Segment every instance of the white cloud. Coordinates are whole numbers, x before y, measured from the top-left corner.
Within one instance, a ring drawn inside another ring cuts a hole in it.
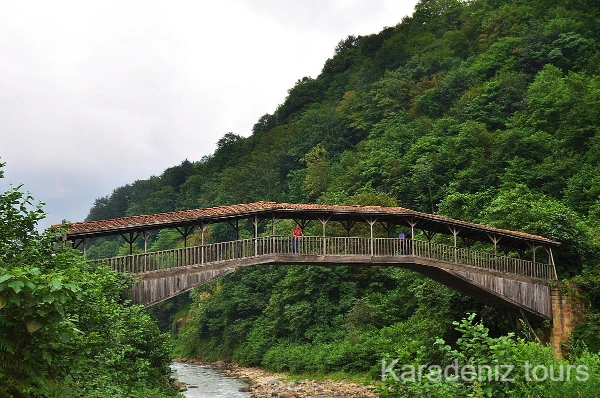
[[[229,131],[247,136],[260,116],[275,111],[297,79],[307,76],[316,77],[339,41],[350,35],[364,35],[378,32],[385,26],[393,26],[413,10],[416,1],[366,0],[307,1],[283,0],[161,1],[25,1],[0,3],[3,20],[0,34],[0,157],[7,165],[0,189],[5,189],[9,183],[23,183],[38,199],[46,202],[49,217],[44,226],[65,218],[75,221],[84,219],[95,198],[109,194],[115,187],[157,174],[185,159],[196,160],[214,151],[217,140]]]

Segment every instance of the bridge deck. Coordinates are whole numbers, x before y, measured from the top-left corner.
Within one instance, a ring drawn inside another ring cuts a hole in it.
[[[193,266],[205,266],[235,260],[252,259],[258,256],[277,255],[293,255],[288,259],[294,263],[380,264],[406,263],[410,257],[422,260],[434,260],[438,267],[441,261],[449,269],[463,269],[475,272],[483,272],[521,280],[534,280],[538,283],[556,278],[553,265],[504,256],[420,240],[403,240],[395,238],[337,237],[299,237],[296,247],[291,236],[268,236],[255,239],[248,239],[218,243],[96,260],[91,261],[105,263],[114,270],[130,273],[142,278],[144,274],[169,269]]]

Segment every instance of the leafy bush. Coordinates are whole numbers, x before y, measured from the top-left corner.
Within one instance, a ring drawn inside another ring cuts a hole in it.
[[[389,357],[382,369],[387,382],[379,391],[382,397],[457,397],[513,397],[517,396],[530,397],[594,397],[600,387],[600,355],[585,351],[579,356],[567,361],[554,360],[551,348],[537,343],[525,341],[510,334],[494,338],[489,336],[489,330],[480,322],[474,323],[475,314],[471,314],[460,322],[455,322],[456,329],[461,335],[456,342],[456,347],[451,347],[442,339],[438,339],[436,343],[439,352],[443,354],[444,362],[439,364],[426,363],[421,356],[410,362],[401,362],[407,359],[403,352],[399,353],[397,365]]]
[[[177,396],[177,392],[169,385],[170,346],[168,337],[160,332],[154,322],[140,308],[127,305],[121,297],[133,281],[104,267],[90,269],[78,251],[53,243],[61,240],[61,232],[46,231],[41,233],[36,230],[36,223],[45,216],[40,205],[35,205],[30,195],[22,193],[17,187],[0,194],[0,381],[0,396],[65,397],[162,397]]]

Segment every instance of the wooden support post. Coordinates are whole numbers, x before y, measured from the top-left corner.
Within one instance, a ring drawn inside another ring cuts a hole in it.
[[[373,217],[366,218],[365,216],[365,219],[370,226],[370,255],[373,256],[374,256],[374,240],[373,227],[376,222],[377,222],[377,218],[371,218]]]
[[[510,252],[514,249],[509,246],[505,245],[499,245],[500,249],[504,256],[508,257],[510,253]]]
[[[82,239],[72,241],[72,246],[75,250],[81,246],[84,259],[86,258],[86,256],[87,248],[91,242],[93,238],[88,239],[87,241],[85,237],[80,238]],[[64,237],[63,244],[64,245],[66,241],[66,237]]]
[[[144,257],[142,273],[147,271],[147,261],[148,257],[147,252],[147,242],[153,231],[144,230],[139,233],[139,235],[144,241]]]
[[[150,236],[152,235],[153,231],[143,230],[139,235],[144,241],[144,253],[147,253],[147,242]]]
[[[254,256],[258,256],[258,239],[257,241],[258,235],[258,226],[259,222],[256,214],[254,216],[251,220],[252,223],[254,227]]]
[[[75,250],[81,246],[84,259],[85,259],[86,255],[86,251],[93,238],[86,240],[85,237],[80,238],[82,239],[72,241],[72,246]]]
[[[494,247],[494,255],[497,255],[497,248],[498,244],[502,238],[501,237],[499,238],[495,235],[493,235],[487,234],[490,239],[493,243]]]
[[[429,242],[431,242],[433,238],[434,238],[436,234],[437,236],[437,232],[431,231],[425,231],[424,229],[423,233]]]
[[[236,233],[236,239],[234,240],[239,240],[239,220],[237,219],[236,218],[235,223],[230,220],[227,221],[230,226],[232,226],[234,229]]]
[[[431,255],[431,246],[432,240],[435,236],[437,233],[433,231],[427,231],[423,230],[423,234],[424,234],[428,241],[427,248],[427,256],[430,257]]]
[[[475,242],[475,240],[473,239],[462,237],[461,238],[461,239],[467,248],[467,265],[472,265],[471,262],[471,249]]]
[[[322,224],[322,254],[325,255],[326,255],[326,225],[330,218],[330,216],[326,216],[328,217],[319,217],[319,220]]]
[[[206,251],[205,244],[205,231],[209,223],[205,224],[204,222],[200,222],[199,227],[200,227],[201,235],[201,265],[203,265],[205,260],[205,249]]]
[[[460,229],[455,228],[457,227],[452,227],[448,226],[449,229],[453,236],[453,241],[454,239],[453,246],[453,262],[456,263],[458,262],[457,255],[457,238],[460,231]]]
[[[533,264],[532,275],[530,276],[536,277],[540,277],[540,275],[537,275],[536,258],[536,252],[539,247],[534,244],[531,244],[532,254],[532,260]]]
[[[355,225],[356,221],[347,221],[341,220],[340,222],[346,230],[347,232],[347,236],[350,237],[350,232],[353,226]]]
[[[417,224],[418,223],[413,220],[411,220],[410,219],[409,224],[411,228],[411,235],[409,243],[410,246],[408,252],[409,255],[414,255],[414,234],[415,236],[414,230]]]
[[[194,228],[194,226],[192,225],[186,225],[188,226],[183,226],[183,230],[178,227],[176,227],[176,230],[181,234],[184,239],[184,247],[187,247],[187,239],[189,235],[193,232]]]
[[[139,236],[139,233],[136,231],[132,232],[129,232],[129,236],[128,237],[123,234],[120,234],[121,237],[129,244],[130,248],[130,253],[128,254],[132,255],[132,246]]]
[[[473,239],[461,237],[462,242],[464,243],[466,247],[470,249],[474,244],[476,241]]]
[[[533,243],[527,242],[528,247],[531,249],[532,253],[532,261],[534,265],[534,270],[535,268],[536,256],[536,252],[539,247],[540,246],[537,246]]]
[[[272,239],[271,246],[271,254],[275,254],[277,251],[275,245],[276,245],[276,241],[275,237],[276,233],[276,223],[277,217],[276,219],[275,214],[273,211],[272,216],[272,236],[271,241]]]
[[[386,232],[388,238],[390,238],[392,229],[394,229],[396,225],[396,223],[392,222],[381,222],[381,224]]]
[[[554,279],[558,280],[555,264],[553,256],[552,248],[550,247],[546,247],[546,249],[548,253],[549,263],[552,267]]]

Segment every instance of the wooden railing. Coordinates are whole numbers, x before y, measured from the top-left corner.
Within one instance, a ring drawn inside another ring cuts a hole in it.
[[[270,236],[210,244],[198,246],[95,260],[90,260],[91,263],[102,263],[117,271],[135,274],[164,269],[198,265],[207,265],[232,260],[275,254],[321,255],[326,256],[384,256],[389,257],[408,256],[476,267],[506,273],[547,280],[555,278],[553,265],[504,256],[420,240],[403,240],[394,238],[342,237],[299,237],[296,242],[292,236]],[[398,263],[402,263],[402,258],[398,257]]]

